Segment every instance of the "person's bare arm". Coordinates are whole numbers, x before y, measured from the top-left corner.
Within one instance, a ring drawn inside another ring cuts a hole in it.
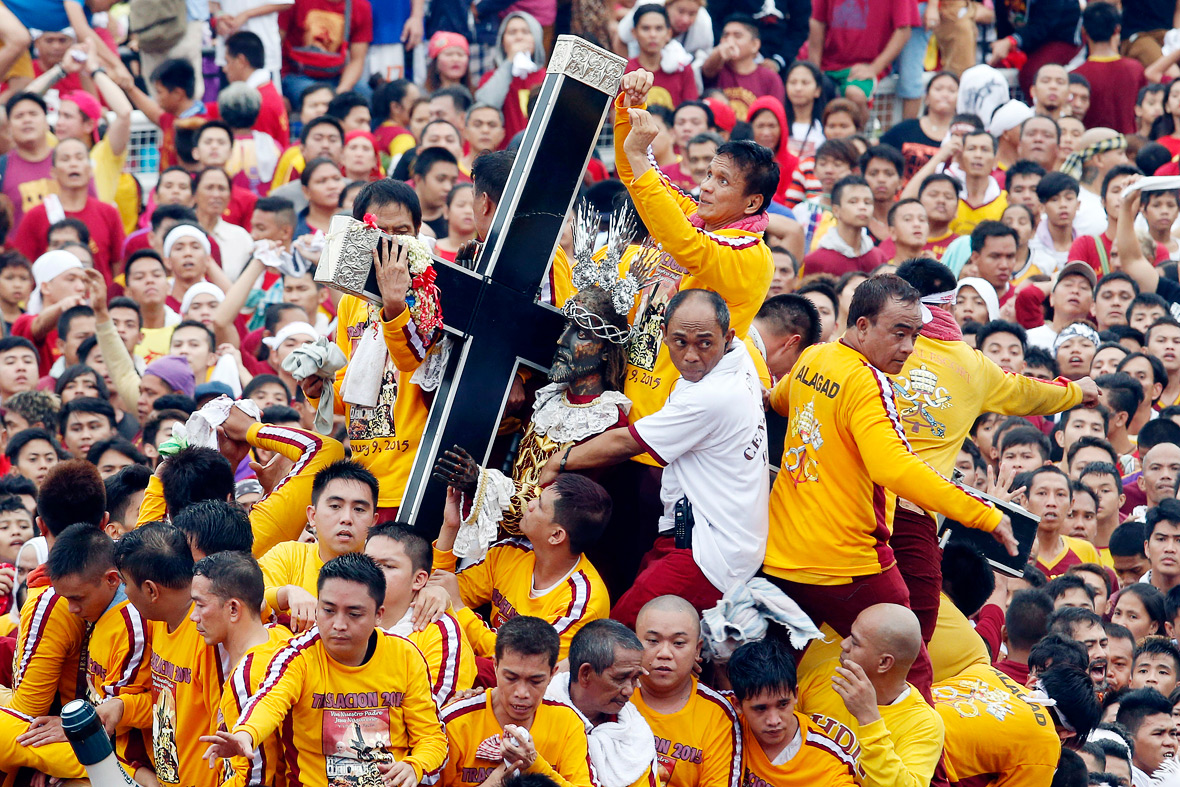
[[[240,338],[234,324],[238,315],[246,303],[256,280],[263,272],[266,266],[256,257],[252,257],[235,282],[225,290],[226,297],[216,308],[213,317],[215,335],[218,343],[227,343],[235,347],[240,347]]]
[[[609,430],[583,443],[572,446],[567,450],[555,453],[544,466],[539,481],[542,486],[553,481],[559,473],[563,457],[565,458],[565,470],[569,471],[598,468],[620,463],[645,451],[629,429],[620,428]]]
[[[31,38],[29,32],[19,21],[15,15],[0,2],[0,30],[4,31],[3,39],[0,43],[0,76],[6,75],[22,54],[26,52],[31,45]]]
[[[1145,69],[1145,75],[1149,83],[1155,84],[1161,82],[1164,75],[1172,67],[1180,63],[1180,48],[1158,59]]]
[[[726,42],[723,42],[712,49],[704,61],[701,66],[701,73],[706,78],[712,78],[716,76],[728,61],[732,60],[737,54],[736,49],[736,45],[732,45]]]
[[[1159,283],[1159,273],[1152,263],[1144,254],[1140,243],[1135,233],[1134,220],[1139,211],[1141,192],[1136,191],[1124,196],[1121,202],[1118,226],[1115,242],[1115,249],[1118,254],[1119,268],[1134,279],[1142,293],[1155,293]]]
[[[961,141],[959,137],[952,135],[945,140],[939,150],[910,179],[900,195],[899,199],[917,198],[921,185],[925,178],[939,171],[940,167],[950,160],[961,147]]]
[[[353,90],[362,75],[369,45],[362,42],[349,44],[349,62],[342,71],[336,92],[338,94]]]
[[[108,127],[105,137],[113,154],[119,156],[126,152],[130,137],[132,105],[127,96],[106,72],[94,73],[99,66],[98,62],[93,58],[87,64],[86,68],[107,107],[115,114],[115,119]]]
[[[822,59],[824,40],[826,33],[826,24],[811,17],[809,21],[808,54],[808,60],[819,68]]]
[[[160,126],[160,121],[164,111],[156,101],[142,91],[135,85],[133,77],[125,68],[113,76],[115,83],[126,95],[134,106],[142,112],[153,125]]]

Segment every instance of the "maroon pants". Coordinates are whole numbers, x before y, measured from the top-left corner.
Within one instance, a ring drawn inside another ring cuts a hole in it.
[[[1020,70],[1018,74],[1019,85],[1023,95],[1028,98],[1038,69],[1045,64],[1053,63],[1065,65],[1078,53],[1079,47],[1075,44],[1058,41],[1052,41],[1044,44],[1033,52],[1029,53],[1026,63]],[[1031,104],[1032,100],[1025,98]]]
[[[842,637],[847,637],[856,618],[864,609],[879,603],[892,603],[909,607],[909,593],[898,569],[894,566],[879,574],[854,578],[849,584],[829,586],[803,584],[765,575],[768,579],[794,600],[816,625],[827,623]],[[924,644],[907,678],[929,700],[933,676],[931,662]]]
[[[639,573],[630,589],[626,591],[612,609],[610,617],[634,629],[639,610],[648,602],[661,595],[677,595],[688,601],[700,613],[716,605],[723,595],[703,574],[693,558],[691,549],[677,549],[672,536],[660,536],[641,561]]]
[[[929,515],[916,513],[898,505],[895,513],[893,531],[889,541],[895,557],[897,567],[909,592],[910,607],[917,617],[921,626],[923,642],[929,643],[936,626],[942,584],[941,565],[941,552],[937,541],[936,524]]]

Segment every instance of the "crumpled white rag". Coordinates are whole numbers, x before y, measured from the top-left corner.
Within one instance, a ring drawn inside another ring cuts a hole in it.
[[[316,431],[326,435],[331,433],[334,411],[334,397],[332,386],[336,373],[347,364],[347,360],[339,346],[321,335],[313,342],[308,342],[294,349],[283,361],[283,368],[290,373],[297,382],[314,375],[324,378],[325,389],[319,401],[314,424]]]
[[[704,612],[702,617],[701,632],[706,657],[716,660],[725,660],[741,645],[764,637],[771,622],[779,623],[787,629],[792,647],[801,650],[813,639],[821,638],[821,633],[812,621],[791,598],[766,579],[757,577],[743,584],[734,585],[723,596],[716,606]]]

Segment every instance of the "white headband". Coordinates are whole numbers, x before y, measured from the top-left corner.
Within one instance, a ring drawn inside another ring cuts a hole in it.
[[[955,303],[957,292],[957,288],[951,290],[935,293],[925,296],[920,299],[921,303],[929,305],[945,305]]]
[[[263,338],[262,341],[266,346],[272,350],[277,350],[288,338],[298,335],[306,335],[310,337],[308,341],[315,341],[319,334],[313,326],[306,322],[299,321],[290,323],[282,328],[276,336]]]
[[[211,254],[211,246],[207,236],[204,231],[190,224],[179,224],[172,228],[167,234],[163,245],[164,257],[168,257],[174,244],[182,237],[191,237],[199,240],[206,254]]]
[[[197,296],[208,294],[214,296],[218,304],[224,301],[226,296],[220,287],[212,283],[202,281],[191,286],[186,291],[182,299],[180,312],[183,316],[189,309]]]
[[[46,252],[33,263],[32,270],[35,287],[28,301],[26,311],[31,314],[39,314],[43,307],[43,301],[41,293],[41,286],[72,269],[81,269],[85,267],[79,258],[68,251],[59,249]]]

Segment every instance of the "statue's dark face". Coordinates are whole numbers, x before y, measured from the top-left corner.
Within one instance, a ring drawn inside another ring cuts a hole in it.
[[[557,349],[550,370],[549,378],[551,382],[572,384],[592,375],[601,375],[604,362],[603,354],[604,342],[589,331],[580,327],[572,321],[567,321],[566,326],[557,343]]]

